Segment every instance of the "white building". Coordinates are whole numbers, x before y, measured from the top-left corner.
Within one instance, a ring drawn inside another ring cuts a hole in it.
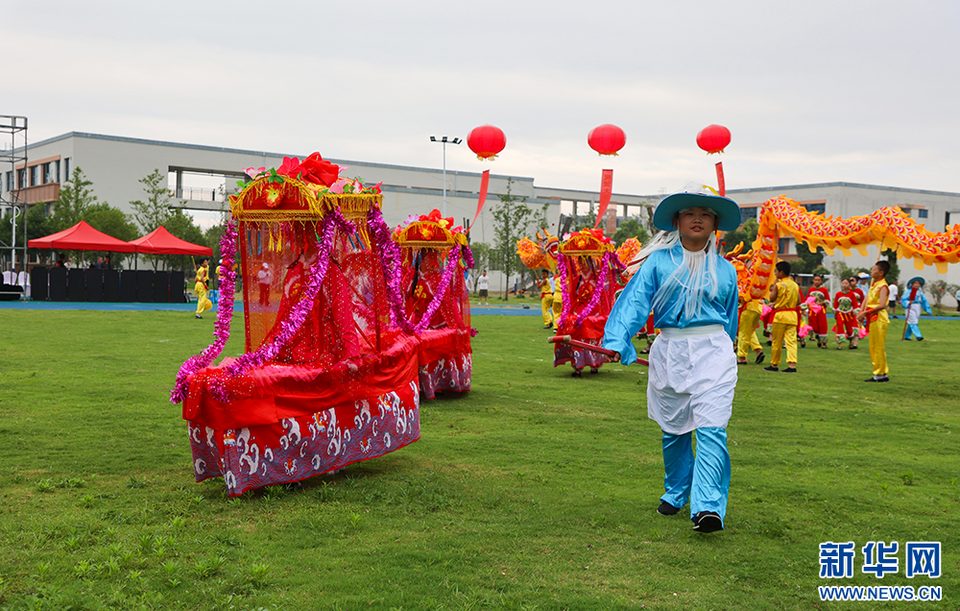
[[[0,167],[0,195],[6,202],[18,197],[30,204],[56,202],[61,183],[67,181],[74,168],[81,167],[99,200],[131,214],[130,202],[146,197],[139,181],[157,169],[166,177],[166,185],[202,223],[214,223],[238,180],[245,180],[244,167],[279,167],[285,155],[303,158],[308,152],[285,154],[73,132],[28,145],[25,161]],[[742,206],[744,220],[754,215],[764,201],[782,194],[800,202],[810,210],[820,210],[827,216],[847,218],[866,214],[885,206],[899,206],[933,231],[943,231],[947,224],[960,221],[960,194],[837,182],[833,183],[729,190],[726,195]],[[383,182],[383,213],[388,224],[396,225],[412,214],[425,214],[434,208],[443,210],[459,224],[472,222],[477,207],[481,176],[479,172],[446,171],[446,203],[445,207],[443,170],[335,159],[329,161],[348,167],[347,176],[360,176],[368,183]],[[507,190],[509,180],[511,193],[536,207],[546,204],[551,231],[557,232],[561,213],[587,215],[589,205],[598,201],[599,192],[535,186],[533,178],[491,174],[487,201],[476,226],[470,231],[473,242],[492,243],[494,238],[493,220],[490,209]],[[606,225],[609,234],[616,228],[617,217],[639,216],[646,222],[648,210],[661,196],[614,194]],[[941,278],[960,285],[960,266],[952,264],[944,277],[933,267],[915,273],[929,280]],[[867,259],[856,253],[845,262],[850,267],[868,267],[878,258],[872,253]],[[781,254],[788,258],[796,253],[796,244],[788,237],[781,242]],[[502,290],[506,280],[491,272],[491,290]],[[911,262],[902,262],[901,275],[914,276]],[[824,258],[826,268],[844,255],[837,254]]]

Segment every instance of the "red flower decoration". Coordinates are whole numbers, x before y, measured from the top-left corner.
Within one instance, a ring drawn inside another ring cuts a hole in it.
[[[315,152],[306,158],[300,165],[299,170],[302,180],[318,184],[323,184],[328,187],[338,180],[339,176],[339,166],[322,159],[319,152]]]
[[[277,174],[296,177],[296,173],[292,171],[299,167],[300,163],[298,157],[284,157],[283,162],[277,172]]]
[[[291,158],[285,157],[282,165],[276,172],[281,175],[296,178],[316,184],[322,184],[328,187],[339,179],[339,166],[322,159],[320,152],[315,152],[301,162],[295,157]]]

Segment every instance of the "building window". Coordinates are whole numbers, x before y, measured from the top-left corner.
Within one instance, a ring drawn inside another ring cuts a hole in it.
[[[71,170],[70,166],[71,159],[67,157],[64,161],[64,182],[70,181],[71,177]]]
[[[17,188],[22,189],[26,187],[26,169],[22,168],[17,170]]]
[[[29,167],[29,175],[30,181],[29,186],[35,186],[39,184],[38,180],[39,176],[38,167],[39,166],[35,165]]]
[[[42,183],[47,184],[53,182],[51,174],[52,168],[52,164],[49,162],[42,164]]]
[[[54,166],[53,175],[53,181],[59,183],[60,181],[60,159],[53,162]]]
[[[780,238],[778,244],[778,254],[782,255],[789,254],[789,242],[790,242],[789,238]]]
[[[811,213],[818,213],[825,214],[825,203],[820,203],[816,204],[805,204],[803,205],[806,210]]]
[[[926,209],[919,209],[917,210],[918,214],[918,218],[928,218],[928,210]]]
[[[14,190],[14,186],[13,171],[7,171],[6,174],[6,191],[10,191]]]
[[[741,215],[741,225],[745,222],[750,219],[756,219],[759,208],[757,207],[744,207],[740,209]]]

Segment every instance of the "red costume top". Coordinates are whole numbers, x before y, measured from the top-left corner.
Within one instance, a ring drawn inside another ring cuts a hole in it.
[[[812,294],[818,293],[822,294],[825,299],[825,302],[830,303],[830,294],[828,289],[823,286],[819,287],[811,287],[808,292],[804,300],[809,299]]]

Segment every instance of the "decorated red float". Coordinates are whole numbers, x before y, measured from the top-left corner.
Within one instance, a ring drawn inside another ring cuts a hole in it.
[[[622,271],[625,267],[616,254],[613,243],[598,230],[585,229],[572,235],[560,244],[557,264],[558,274],[556,280],[560,285],[562,296],[562,308],[557,327],[559,335],[569,335],[572,339],[595,346],[601,346],[604,327],[614,302]],[[608,360],[601,354],[566,343],[555,343],[554,348],[554,367],[569,362],[574,369],[573,375],[578,376],[585,367],[590,367],[593,374]]]
[[[413,321],[404,308],[402,251],[382,217],[379,185],[368,187],[357,179],[339,178],[339,168],[315,154],[302,161],[289,157],[279,169],[255,172],[256,178],[230,199],[232,218],[221,241],[222,266],[221,293],[232,295],[238,273],[243,279],[245,353],[214,364],[229,336],[234,301],[223,299],[217,314],[214,343],[181,366],[170,400],[183,403],[183,416],[188,422],[196,481],[223,476],[229,496],[268,485],[298,481],[396,450],[419,439],[420,362],[433,360],[438,348],[430,343],[433,313],[426,312]],[[469,354],[469,332],[459,328],[458,354]]]
[[[420,390],[430,400],[439,392],[462,392],[470,390],[472,367],[470,312],[465,269],[473,267],[472,255],[461,227],[454,227],[453,218],[442,218],[439,210],[434,210],[428,215],[412,216],[394,232],[394,239],[401,247],[403,269],[401,283],[406,315],[419,333],[418,367]]]

